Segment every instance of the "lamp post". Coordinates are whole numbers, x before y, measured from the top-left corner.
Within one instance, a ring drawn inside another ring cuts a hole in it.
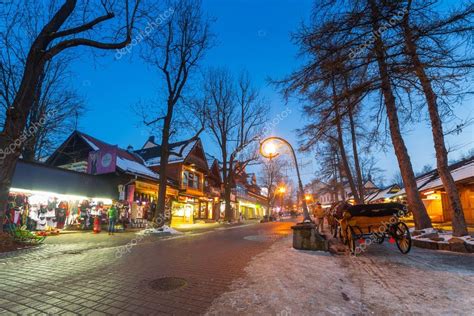
[[[294,158],[295,168],[297,173],[299,192],[300,190],[300,196],[304,197],[304,190],[300,175],[299,167],[295,151],[289,142],[282,138],[273,136],[265,139],[260,143],[260,152],[262,156],[266,158],[271,159],[275,158],[280,155],[278,149],[277,142],[280,142],[286,145],[290,150],[292,154],[293,160]],[[312,222],[306,202],[303,197],[303,215],[304,217],[303,222]]]

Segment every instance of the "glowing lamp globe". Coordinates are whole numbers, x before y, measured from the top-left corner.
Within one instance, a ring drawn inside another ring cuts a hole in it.
[[[271,159],[276,157],[280,154],[277,151],[277,146],[272,139],[266,139],[261,143],[260,150],[263,157]]]

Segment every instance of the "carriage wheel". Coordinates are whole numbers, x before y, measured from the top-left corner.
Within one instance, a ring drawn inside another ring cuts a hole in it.
[[[356,243],[355,239],[356,239],[352,229],[349,225],[346,229],[347,244],[349,247],[351,254],[355,254],[356,248]]]
[[[408,228],[406,224],[402,222],[398,222],[400,223],[395,224],[395,229],[394,236],[393,236],[396,242],[398,248],[402,254],[406,254],[410,251],[412,242],[411,240],[411,236]]]

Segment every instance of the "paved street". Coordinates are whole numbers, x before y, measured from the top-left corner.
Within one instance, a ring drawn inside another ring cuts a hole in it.
[[[408,256],[401,255],[395,246],[387,243],[370,247],[367,252],[356,258],[319,252],[297,251],[291,248],[290,228],[291,221],[230,227],[222,227],[163,238],[155,237],[142,238],[130,233],[112,236],[85,234],[83,242],[76,242],[81,234],[62,236],[66,242],[51,238],[47,245],[20,255],[0,258],[0,314],[51,314],[55,315],[70,314],[120,314],[124,315],[197,314],[225,315],[234,314],[310,315],[317,314],[418,314],[422,313],[466,315],[470,313],[474,288],[474,255],[459,254],[414,248]],[[179,277],[176,284],[182,287],[170,291],[161,291],[152,287],[153,281],[163,277]],[[129,253],[123,251],[129,243]]]
[[[233,280],[243,276],[245,267],[251,258],[265,250],[277,239],[289,235],[289,226],[293,223],[272,223],[218,228],[214,230],[163,238],[147,237],[142,240],[136,239],[136,245],[131,247],[129,254],[118,255],[127,239],[118,234],[110,238],[120,239],[109,244],[105,239],[110,239],[104,234],[96,236],[100,241],[95,247],[89,237],[87,242],[77,244],[69,243],[65,245],[50,243],[39,249],[27,252],[19,256],[0,260],[0,305],[1,311],[7,314],[34,314],[43,312],[49,314],[191,314],[204,313],[219,294],[225,292]],[[164,292],[153,290],[150,286],[151,281],[161,277],[179,277],[185,279],[186,286],[176,291]],[[261,235],[266,237],[252,237]],[[69,238],[78,237],[63,236]]]
[[[396,246],[388,243],[370,246],[367,251],[356,257],[345,255],[332,255],[328,253],[296,250],[291,247],[291,237],[277,242],[269,249],[254,259],[246,268],[246,276],[232,284],[231,290],[214,302],[210,310],[210,314],[217,315],[378,315],[472,315],[474,303],[474,255],[414,248],[408,255],[401,255]]]

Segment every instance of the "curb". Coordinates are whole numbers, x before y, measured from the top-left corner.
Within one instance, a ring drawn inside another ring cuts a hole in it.
[[[461,243],[446,243],[432,242],[424,240],[412,239],[413,244],[415,247],[434,250],[440,250],[456,252],[463,253],[474,253],[474,245],[468,244],[467,242]]]

